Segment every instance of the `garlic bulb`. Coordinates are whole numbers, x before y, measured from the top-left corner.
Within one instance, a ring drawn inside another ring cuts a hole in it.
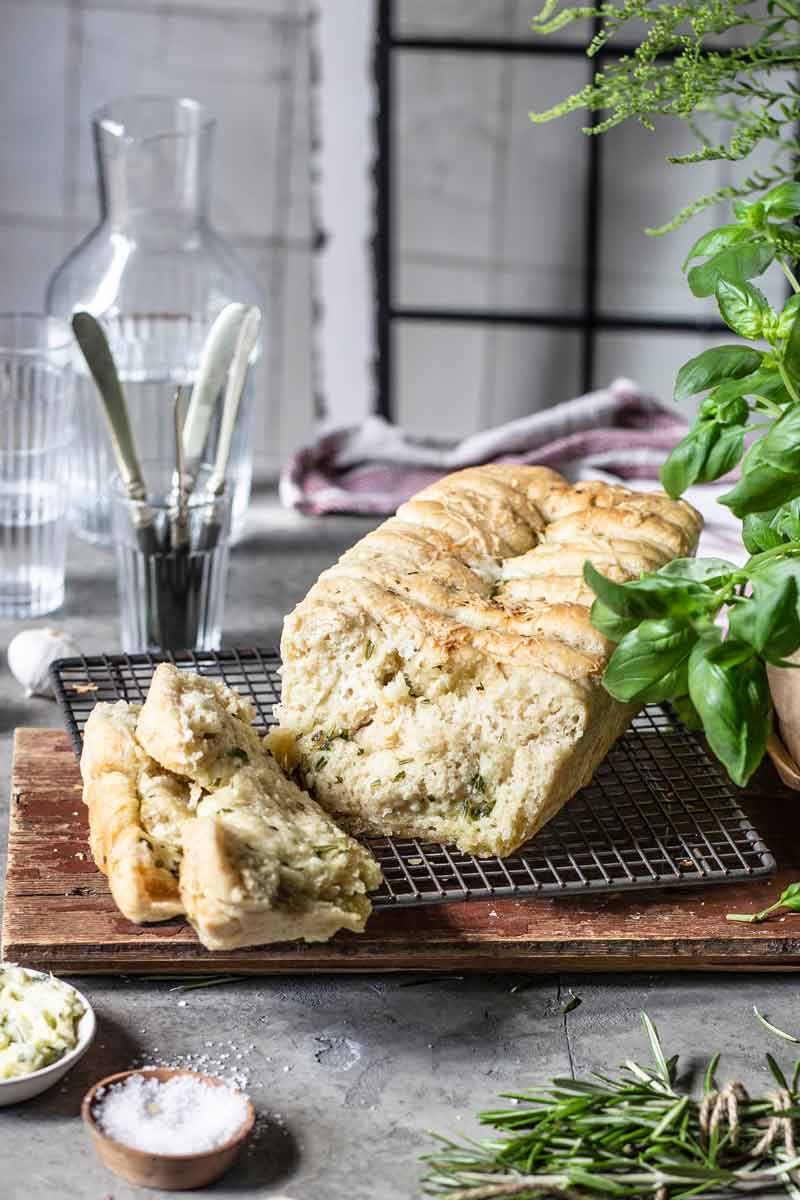
[[[49,675],[49,667],[56,659],[78,655],[80,651],[73,639],[66,632],[47,627],[25,630],[17,634],[7,648],[7,661],[12,674],[25,690],[27,696],[40,695],[54,698]]]

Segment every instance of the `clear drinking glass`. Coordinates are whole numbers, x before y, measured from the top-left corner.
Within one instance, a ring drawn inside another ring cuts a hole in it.
[[[111,505],[116,558],[122,649],[128,653],[191,650],[205,651],[219,649],[222,631],[227,577],[231,508],[229,493],[212,497],[204,491],[211,469],[204,465],[189,499],[181,544],[177,544],[175,532],[176,513],[171,504],[172,463],[159,460],[142,463],[148,491],[146,501],[130,500],[118,475],[112,480]]]
[[[61,321],[36,314],[0,314],[0,618],[32,618],[55,610],[63,604],[74,390],[73,386],[71,332]]]
[[[77,307],[89,310],[104,326],[124,388],[132,430],[140,458],[157,458],[172,440],[172,398],[176,385],[190,386],[195,376],[203,343],[213,321],[228,301],[265,306],[260,290],[230,245],[211,226],[207,212],[215,121],[207,109],[193,99],[159,96],[133,96],[112,101],[95,112],[92,123],[98,173],[100,223],[55,271],[47,290],[46,311],[68,321]],[[75,465],[79,484],[73,491],[72,525],[81,538],[103,545],[111,544],[111,519],[108,483],[116,467],[94,384],[79,354],[75,357],[79,455]],[[251,369],[238,414],[227,471],[232,496],[234,537],[240,532],[250,494],[255,391],[254,372],[260,353],[260,340],[251,355]],[[218,431],[218,418],[212,422],[204,458],[212,459]]]

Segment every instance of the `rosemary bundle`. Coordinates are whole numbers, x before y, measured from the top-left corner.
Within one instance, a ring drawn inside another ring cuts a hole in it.
[[[481,1113],[478,1119],[498,1132],[495,1136],[458,1142],[436,1135],[438,1149],[423,1157],[428,1169],[422,1184],[426,1194],[457,1200],[528,1200],[545,1195],[575,1200],[602,1195],[678,1200],[697,1196],[731,1194],[779,1186],[790,1196],[800,1198],[800,1158],[795,1147],[800,1059],[789,1081],[773,1057],[765,1056],[777,1088],[770,1095],[751,1099],[740,1081],[732,1081],[719,1088],[716,1078],[720,1055],[715,1054],[706,1068],[699,1100],[677,1082],[678,1057],[666,1058],[654,1023],[643,1013],[642,1018],[654,1064],[644,1067],[629,1059],[616,1077],[595,1072],[591,1080],[556,1078],[541,1090],[502,1094],[513,1106]],[[763,1027],[786,1040],[795,1040],[755,1013]]]

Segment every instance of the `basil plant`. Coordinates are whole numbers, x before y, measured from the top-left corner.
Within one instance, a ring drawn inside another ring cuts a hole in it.
[[[800,256],[800,183],[783,182],[754,203],[735,202],[734,221],[704,235],[693,245],[684,267],[694,296],[715,296],[721,317],[740,340],[704,351],[679,369],[674,399],[702,398],[692,429],[667,458],[660,473],[664,489],[676,499],[692,484],[719,479],[741,462],[741,478],[719,501],[743,520],[743,542],[751,556],[742,568],[719,559],[675,560],[653,574],[625,584],[613,583],[587,563],[584,576],[597,597],[590,614],[593,625],[617,644],[603,680],[608,692],[622,701],[670,701],[687,723],[703,729],[712,748],[736,784],[744,785],[764,755],[770,724],[770,701],[766,666],[790,666],[786,658],[800,647],[800,289],[791,266]],[[753,280],[774,265],[785,273],[793,292],[780,311],[774,310]],[[727,634],[717,621],[723,609],[727,617]]]

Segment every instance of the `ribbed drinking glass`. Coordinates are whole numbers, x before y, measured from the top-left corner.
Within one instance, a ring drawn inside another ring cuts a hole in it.
[[[194,490],[188,498],[182,543],[178,548],[173,539],[175,512],[171,493],[173,462],[146,460],[142,465],[147,485],[147,499],[131,501],[119,476],[113,478],[111,491],[112,517],[117,566],[117,577],[122,649],[129,653],[191,650],[208,651],[220,648],[227,581],[231,506],[229,494],[211,495],[205,490],[212,468],[201,466]]]
[[[74,394],[70,329],[60,321],[36,314],[0,314],[0,618],[32,618],[56,610],[63,602]]]

